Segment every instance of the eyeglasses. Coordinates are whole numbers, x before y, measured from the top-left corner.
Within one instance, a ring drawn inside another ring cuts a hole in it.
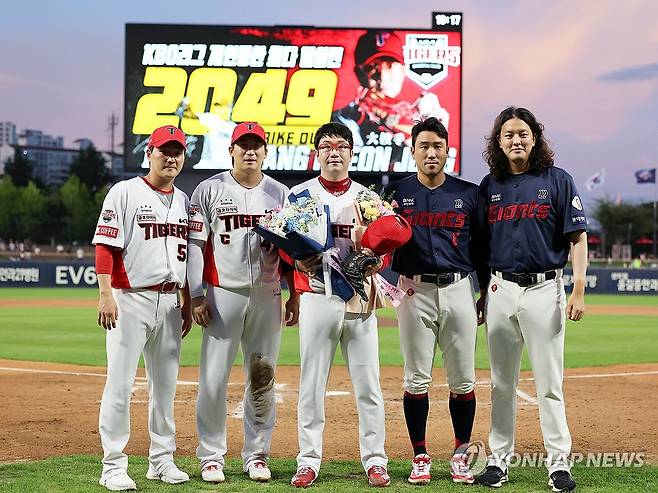
[[[318,148],[319,153],[328,154],[333,150],[336,150],[340,153],[346,153],[350,151],[352,147],[346,143],[330,144],[332,143],[322,143]]]

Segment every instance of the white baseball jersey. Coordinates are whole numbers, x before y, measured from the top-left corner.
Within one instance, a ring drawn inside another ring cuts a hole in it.
[[[213,176],[200,183],[193,193],[189,213],[190,239],[194,239],[206,241],[204,271],[204,280],[214,286],[228,288],[256,287],[279,282],[280,277],[278,269],[279,263],[278,251],[274,248],[253,230],[259,219],[269,211],[282,206],[288,193],[288,187],[265,175],[257,186],[250,188],[245,188],[234,179],[229,170]]]
[[[166,281],[175,281],[181,288],[185,286],[187,249],[189,199],[185,193],[174,187],[171,199],[166,197],[167,193],[155,189],[142,176],[116,183],[109,191],[105,198],[92,243],[106,245],[123,249],[121,261],[115,263],[112,274],[112,287],[117,288],[143,288],[153,286]]]
[[[352,181],[349,188],[344,194],[336,196],[325,189],[317,177],[292,187],[291,192],[297,194],[307,189],[311,194],[319,197],[321,203],[330,207],[330,218],[335,247],[339,249],[340,258],[344,259],[355,247],[352,234],[357,220],[357,213],[355,202],[358,193],[367,188],[362,185]],[[295,285],[298,290],[320,293],[324,293],[324,283],[317,276],[310,279],[296,271],[295,276]]]

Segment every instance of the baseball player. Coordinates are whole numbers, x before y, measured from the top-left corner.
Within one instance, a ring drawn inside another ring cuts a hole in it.
[[[244,400],[244,446],[242,450],[243,468],[254,481],[268,481],[271,476],[267,463],[275,420],[274,372],[279,351],[282,321],[280,276],[278,251],[251,229],[266,212],[283,205],[288,188],[262,173],[261,166],[267,154],[266,137],[263,128],[256,123],[246,122],[236,126],[232,134],[229,152],[233,161],[233,169],[216,175],[200,183],[192,195],[189,218],[190,232],[190,255],[188,270],[195,322],[203,327],[199,383],[196,412],[199,441],[197,455],[200,460],[202,479],[209,482],[224,482],[224,456],[226,452],[227,388],[230,373],[239,344],[243,350],[246,381]],[[286,323],[291,326],[297,322],[299,295],[292,290],[286,305]],[[288,269],[289,286],[293,286],[292,269]],[[207,295],[203,294],[202,277],[208,285]]]
[[[396,310],[399,324],[401,349],[404,361],[404,413],[414,454],[409,482],[415,484],[429,484],[431,460],[427,452],[425,436],[429,404],[428,390],[432,379],[432,369],[437,343],[441,349],[450,391],[449,406],[455,437],[455,450],[450,465],[451,476],[454,482],[473,483],[475,479],[468,466],[468,457],[459,450],[462,445],[469,444],[476,410],[474,362],[477,324],[476,308],[469,273],[477,267],[486,271],[482,255],[477,255],[477,242],[471,232],[478,232],[478,186],[445,174],[444,167],[447,159],[448,131],[437,118],[431,117],[414,125],[412,129],[412,152],[417,168],[417,174],[396,182],[385,189],[384,196],[394,198],[398,206],[396,212],[406,218],[412,226],[412,240],[394,252],[392,270],[400,274],[398,287],[407,293]]]
[[[580,320],[584,312],[584,285],[587,259],[586,216],[572,177],[565,171],[554,166],[554,155],[543,135],[543,127],[526,108],[507,107],[496,119],[484,153],[491,172],[480,184],[481,202],[487,215],[483,227],[489,249],[490,283],[478,302],[480,309],[485,309],[492,385],[492,412],[489,442],[491,453],[486,470],[477,480],[481,484],[497,488],[508,480],[507,464],[514,451],[516,395],[522,351],[525,344],[533,370],[550,486],[554,492],[569,492],[575,488],[569,461],[571,438],[567,424],[562,388],[565,315],[574,321]],[[574,289],[567,302],[562,272],[570,252],[573,269]]]
[[[186,271],[188,224],[187,213],[189,198],[172,184],[184,165],[186,138],[182,131],[172,126],[164,126],[155,130],[150,137],[146,153],[151,168],[147,175],[119,182],[110,189],[105,199],[93,240],[96,247],[96,268],[100,293],[97,323],[106,329],[107,379],[100,406],[99,429],[104,454],[100,484],[113,491],[137,489],[127,472],[128,458],[123,451],[130,436],[130,399],[140,355],[144,356],[149,394],[149,415],[148,426],[151,440],[147,478],[174,484],[188,481],[190,477],[173,463],[175,448],[174,404],[181,340],[189,331],[192,323],[190,298],[186,285]],[[176,293],[181,293],[182,307]]]
[[[336,347],[339,343],[351,377],[358,410],[361,460],[370,484],[374,486],[387,486],[390,482],[384,445],[385,438],[384,403],[379,381],[379,369],[377,323],[374,311],[365,311],[357,302],[358,308],[334,295],[327,299],[322,278],[322,271],[316,257],[296,261],[295,286],[301,293],[299,322],[301,369],[298,408],[298,435],[300,451],[297,457],[298,468],[290,483],[297,487],[309,487],[318,476],[322,455],[322,438],[325,420],[324,403],[327,382]],[[321,202],[329,206],[333,235],[342,260],[356,246],[351,235],[356,221],[355,197],[365,188],[348,178],[348,167],[353,156],[353,135],[346,126],[338,123],[327,123],[317,130],[314,142],[321,168],[321,175],[294,187],[291,192],[296,193],[306,190],[320,198]],[[381,261],[370,273],[383,266]]]

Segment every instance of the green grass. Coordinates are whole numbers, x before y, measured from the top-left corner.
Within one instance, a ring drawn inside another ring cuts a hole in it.
[[[104,331],[96,325],[96,316],[94,307],[80,308],[3,307],[0,311],[0,358],[105,366]],[[588,315],[579,323],[568,322],[565,356],[565,365],[569,368],[651,362],[658,362],[658,317],[609,315]],[[96,300],[96,290],[90,289],[35,288],[21,289],[4,288],[0,292],[0,299],[67,299]],[[380,324],[379,338],[381,366],[402,366],[397,327],[386,327]],[[649,306],[655,303],[655,297],[636,295],[591,295],[586,299],[590,305],[636,305]],[[284,328],[279,361],[279,365],[299,365],[298,327]],[[199,359],[201,329],[197,325],[184,341],[181,362],[182,366],[197,366]],[[476,357],[476,368],[489,368],[484,328],[479,327]],[[380,319],[395,319],[395,311],[390,308],[377,311]],[[345,364],[338,348],[336,358],[336,364]],[[531,368],[525,354],[522,369]],[[440,351],[436,359],[436,366],[442,366]],[[239,354],[235,364],[242,364]]]
[[[97,484],[100,471],[100,458],[96,456],[70,456],[53,458],[41,461],[0,466],[0,490],[4,493],[101,493],[107,490]],[[199,478],[197,460],[189,457],[177,459],[178,465],[192,475],[191,482],[174,486],[144,479],[147,463],[144,457],[130,457],[129,472],[136,482],[139,491],[188,493],[209,491],[222,492],[289,492],[294,491],[288,483],[295,470],[295,462],[291,459],[275,459],[271,461],[273,480],[266,484],[257,484],[249,480],[242,471],[239,459],[230,459],[225,470],[228,481],[218,486],[205,483]],[[644,493],[658,490],[658,467],[644,465],[640,467],[618,468],[588,468],[577,465],[572,471],[578,485],[577,491],[583,493]],[[319,478],[312,487],[313,492],[371,492],[360,464],[356,462],[332,461],[323,464]],[[543,467],[510,469],[510,481],[501,491],[512,493],[548,492],[546,471]],[[418,492],[420,488],[406,483],[409,466],[408,461],[390,461],[389,467],[392,483],[387,491],[399,491]],[[438,492],[454,492],[467,487],[454,485],[448,476],[446,464],[434,460],[432,484],[426,489]],[[473,485],[467,489],[475,493],[486,493],[492,489]]]

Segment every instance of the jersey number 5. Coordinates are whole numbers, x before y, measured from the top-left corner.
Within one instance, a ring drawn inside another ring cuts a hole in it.
[[[186,259],[186,251],[187,245],[185,244],[179,244],[178,247],[178,252],[177,259],[183,263]]]

